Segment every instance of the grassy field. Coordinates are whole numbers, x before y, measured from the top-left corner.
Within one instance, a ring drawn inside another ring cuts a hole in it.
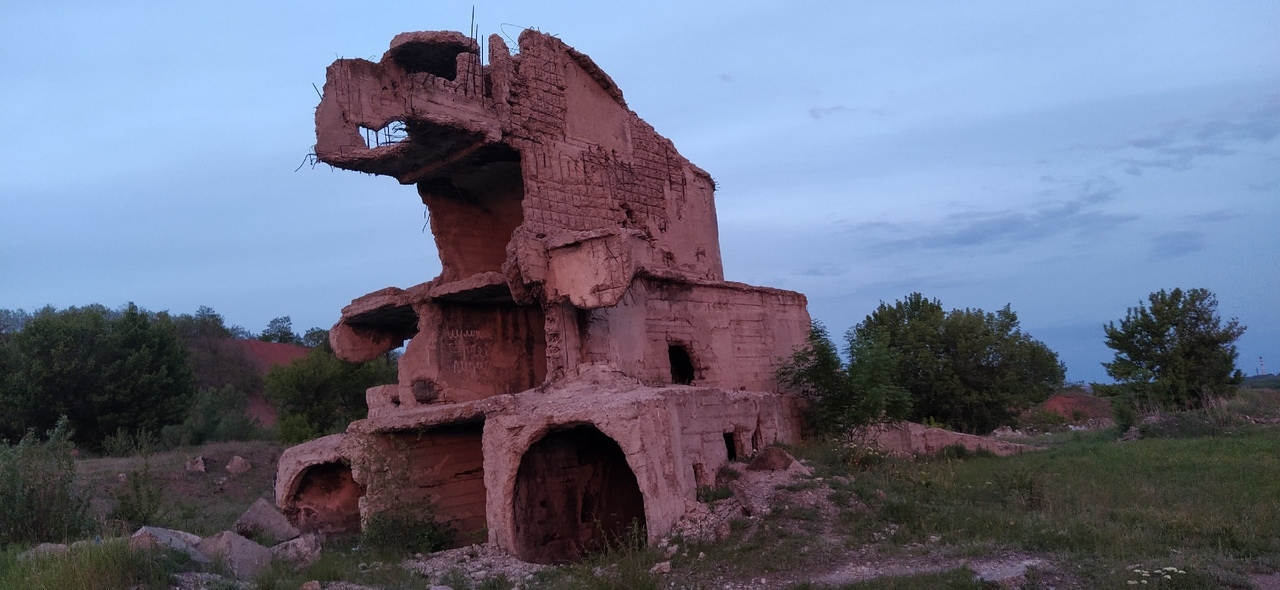
[[[1253,390],[1214,412],[1176,415],[1143,426],[1146,438],[1119,443],[1116,429],[1060,433],[1026,441],[1048,449],[1004,458],[955,451],[919,460],[889,458],[851,444],[812,443],[790,449],[813,468],[813,474],[781,487],[771,515],[728,521],[727,538],[710,543],[675,538],[670,575],[649,574],[649,566],[667,559],[658,549],[623,545],[584,564],[547,570],[524,582],[526,588],[983,588],[970,571],[978,562],[1002,559],[1032,563],[1022,588],[1254,588],[1258,575],[1280,572],[1280,429],[1267,421],[1280,416],[1280,391]],[[166,492],[153,523],[207,534],[226,528],[257,497],[268,496],[278,447],[262,443],[223,443],[197,450],[209,458],[210,473],[191,474],[180,467],[195,451],[142,458],[80,461],[80,480],[97,490],[98,503],[108,505],[120,474],[149,467]],[[118,587],[164,588],[168,572],[192,567],[166,555],[132,554],[115,546],[92,545],[66,557],[19,563],[16,546],[0,554],[0,588],[48,587],[63,590]],[[260,589],[295,588],[306,580],[346,580],[386,589],[422,587],[424,579],[393,564],[409,555],[355,538],[331,539],[320,562],[300,572],[276,565],[257,582]],[[221,471],[233,453],[251,458],[255,470],[236,479]],[[475,582],[460,574],[449,581],[452,588],[512,588],[512,580]]]

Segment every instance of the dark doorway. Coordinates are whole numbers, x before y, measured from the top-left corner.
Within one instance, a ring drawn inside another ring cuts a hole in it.
[[[695,376],[695,368],[691,358],[687,350],[683,345],[677,344],[669,344],[668,351],[672,383],[686,385],[692,384]]]
[[[324,534],[356,532],[360,530],[359,500],[364,494],[363,487],[354,481],[350,467],[342,462],[318,464],[309,468],[300,476],[297,490],[290,499],[284,513],[292,523],[304,532],[315,532]]]
[[[611,544],[633,541],[645,542],[644,528],[645,518],[643,499],[635,476],[618,444],[593,426],[585,425],[551,432],[530,446],[521,461],[516,478],[514,494],[514,527],[517,558],[533,563],[556,564],[577,561],[586,554],[604,549]]]

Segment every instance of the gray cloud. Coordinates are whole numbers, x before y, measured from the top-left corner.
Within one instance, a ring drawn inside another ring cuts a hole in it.
[[[1039,201],[1025,209],[973,210],[951,214],[934,224],[888,224],[881,222],[855,224],[848,227],[849,231],[881,234],[882,239],[871,246],[875,251],[888,252],[918,249],[944,249],[982,247],[1012,247],[1017,244],[1035,242],[1066,233],[1089,236],[1111,231],[1120,225],[1136,220],[1138,216],[1105,212],[1100,206],[1114,199],[1118,189],[1112,181],[1104,176],[1081,182],[1068,182],[1066,186],[1041,192]],[[1075,194],[1067,199],[1051,198],[1065,188]]]
[[[1116,162],[1128,174],[1138,176],[1148,169],[1182,171],[1191,169],[1203,158],[1213,156],[1226,156],[1238,153],[1237,147],[1249,143],[1268,143],[1280,136],[1280,98],[1267,98],[1268,102],[1262,106],[1235,118],[1197,121],[1182,121],[1166,126],[1157,133],[1126,142],[1126,149],[1137,151],[1136,155],[1121,157]]]
[[[1180,230],[1163,233],[1151,239],[1151,252],[1148,260],[1159,261],[1175,258],[1203,250],[1208,247],[1205,232],[1196,230]]]
[[[864,115],[876,118],[883,118],[889,113],[881,109],[873,109],[853,107],[849,107],[842,105],[836,105],[829,107],[817,107],[811,108],[807,111],[810,117],[815,120],[820,120],[826,117],[841,115]]]

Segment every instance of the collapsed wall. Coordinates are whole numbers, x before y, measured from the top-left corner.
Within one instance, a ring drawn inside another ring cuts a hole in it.
[[[590,58],[548,35],[525,30],[514,55],[497,35],[489,37],[488,65],[483,65],[476,41],[454,31],[399,34],[379,62],[346,58],[331,64],[316,118],[318,159],[337,167],[386,176],[413,186],[427,208],[442,268],[440,276],[414,287],[381,289],[352,301],[330,333],[334,351],[348,361],[367,361],[405,344],[397,383],[368,390],[369,415],[343,433],[286,450],[277,480],[277,503],[297,524],[319,530],[350,530],[380,511],[405,510],[448,523],[464,542],[487,530],[487,539],[526,560],[549,563],[569,560],[639,526],[650,540],[668,532],[723,462],[799,435],[794,399],[777,394],[772,368],[804,340],[810,325],[803,294],[723,281],[712,180],[627,107],[620,89]]]

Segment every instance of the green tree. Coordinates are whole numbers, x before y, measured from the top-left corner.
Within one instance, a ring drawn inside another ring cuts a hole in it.
[[[307,330],[300,341],[304,346],[315,348],[319,347],[331,350],[329,340],[329,331],[322,328],[314,327]]]
[[[910,408],[910,400],[906,391],[888,381],[886,368],[891,356],[883,347],[873,346],[851,350],[851,359],[847,365],[843,363],[825,328],[820,322],[814,321],[804,346],[795,351],[791,358],[780,366],[777,372],[779,380],[813,401],[809,411],[815,427],[823,434],[838,434],[860,426],[882,421],[907,418]]]
[[[267,398],[278,410],[282,426],[287,420],[292,427],[300,426],[303,419],[312,430],[323,433],[341,430],[349,422],[364,416],[367,410],[365,402],[365,390],[376,385],[396,382],[396,366],[385,357],[364,363],[352,363],[339,359],[325,347],[316,347],[306,356],[286,366],[275,367],[267,374],[265,389]]]
[[[865,320],[846,332],[854,373],[867,373],[867,381],[881,387],[898,387],[910,393],[912,420],[935,421],[964,432],[986,432],[1012,421],[1019,411],[1047,398],[1064,381],[1065,369],[1051,349],[1022,331],[1016,314],[1007,306],[991,314],[980,309],[959,309],[946,312],[939,301],[914,293],[891,305],[882,302]],[[865,365],[858,363],[860,356],[868,359]]]
[[[1235,318],[1223,324],[1217,313],[1217,299],[1213,293],[1203,288],[1185,290],[1175,288],[1171,291],[1160,290],[1149,295],[1148,302],[1129,309],[1118,325],[1111,321],[1105,325],[1106,345],[1115,351],[1112,362],[1102,363],[1108,374],[1119,383],[1114,392],[1130,396],[1137,402],[1146,402],[1170,408],[1189,409],[1202,407],[1215,398],[1233,395],[1245,376],[1234,366],[1238,355],[1234,342],[1246,331]]]
[[[235,342],[238,330],[244,331],[237,326],[228,327],[225,323],[223,317],[207,306],[201,306],[194,315],[183,314],[173,318],[175,329],[189,351],[189,360],[197,390],[211,389],[218,390],[228,386],[250,395],[261,394],[263,390],[263,378],[257,366],[244,349]]]
[[[113,311],[97,305],[56,311],[51,309],[42,310],[18,333],[12,336],[8,355],[13,371],[0,394],[5,413],[5,434],[13,440],[31,428],[45,430],[54,427],[60,415],[67,416],[77,444],[97,449],[105,437],[122,429],[132,434],[145,430],[156,434],[163,426],[181,420],[195,391],[186,353],[167,315],[151,316],[131,303],[121,311]]]
[[[274,342],[290,344],[301,344],[302,340],[292,329],[292,322],[290,316],[283,316],[272,319],[269,323],[268,326],[258,337],[259,340],[270,342]]]

